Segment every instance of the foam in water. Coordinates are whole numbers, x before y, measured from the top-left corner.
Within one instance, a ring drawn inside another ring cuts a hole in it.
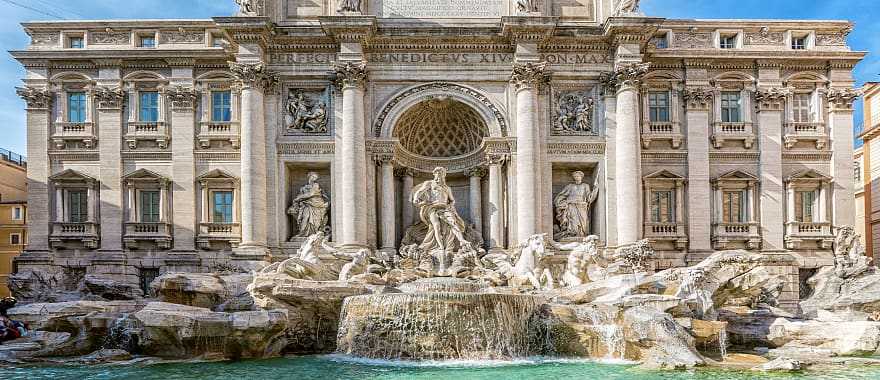
[[[622,328],[613,321],[611,316],[607,315],[599,310],[592,308],[585,308],[581,310],[591,322],[591,327],[598,335],[606,347],[607,353],[605,359],[615,360],[624,358],[625,353],[625,342]]]

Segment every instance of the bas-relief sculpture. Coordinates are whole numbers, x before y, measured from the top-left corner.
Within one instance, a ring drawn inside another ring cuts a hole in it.
[[[640,0],[616,0],[614,10],[612,14],[614,16],[630,16],[638,14]]]
[[[539,6],[540,5],[539,0],[517,0],[517,10],[522,13],[540,13]]]
[[[329,199],[326,195],[317,181],[319,179],[319,175],[313,171],[308,174],[308,183],[302,186],[287,211],[296,221],[296,231],[291,240],[306,237],[320,232],[322,234],[328,232],[328,211],[330,206]]]
[[[553,134],[564,135],[570,134],[585,135],[596,134],[593,125],[594,100],[585,94],[577,92],[572,92],[560,95],[557,101],[556,117],[553,127]]]
[[[595,182],[592,187],[583,182],[585,174],[581,171],[576,171],[571,174],[573,182],[565,186],[556,196],[553,201],[556,214],[556,221],[554,239],[559,240],[575,237],[587,237],[591,232],[591,217],[592,205],[598,195],[598,186]]]
[[[264,12],[265,8],[265,0],[234,0],[239,6],[239,15],[246,16],[262,16]]]
[[[291,89],[288,94],[288,98],[284,118],[287,132],[311,134],[322,134],[328,132],[327,123],[327,106],[325,100],[314,95],[308,96],[302,91],[295,90]]]
[[[361,12],[361,0],[339,0],[339,4],[337,8],[337,12],[341,13],[352,12]]]

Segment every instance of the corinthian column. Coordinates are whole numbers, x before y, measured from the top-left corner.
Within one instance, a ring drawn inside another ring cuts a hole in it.
[[[381,195],[380,199],[381,235],[380,245],[382,250],[395,251],[396,235],[396,210],[395,199],[394,170],[392,160],[393,155],[385,154],[376,154],[373,159],[379,167],[381,184]]]
[[[616,87],[616,110],[615,159],[617,198],[617,213],[618,245],[624,245],[637,241],[641,236],[641,211],[642,207],[641,196],[641,168],[638,96],[638,87],[641,77],[648,72],[649,63],[628,63],[619,65],[615,71],[605,78],[606,85]]]
[[[366,153],[365,138],[364,103],[364,87],[366,80],[366,62],[354,62],[334,63],[334,69],[337,75],[336,86],[342,91],[342,123],[340,156],[336,158],[341,160],[341,202],[337,203],[341,205],[342,229],[339,235],[339,243],[350,248],[366,247],[367,243],[366,225],[367,221]]]
[[[480,237],[483,236],[482,210],[482,190],[481,186],[482,178],[486,175],[486,170],[482,167],[476,167],[468,171],[467,175],[469,176],[469,189],[470,215],[471,221]]]
[[[516,180],[517,241],[524,241],[538,232],[538,210],[537,177],[539,153],[538,128],[536,121],[537,96],[540,86],[549,81],[549,73],[546,68],[546,62],[539,63],[515,63],[510,81],[514,85],[516,92],[516,162],[515,166]]]
[[[26,215],[29,237],[24,255],[29,256],[48,254],[49,248],[51,191],[49,187],[50,163],[48,156],[48,147],[51,109],[52,105],[52,94],[46,87],[25,87],[16,89],[17,94],[26,101],[27,143],[27,155],[28,159],[27,176],[27,199],[28,211]],[[62,206],[63,197],[60,188],[56,188],[56,213],[54,221],[59,222],[63,221],[64,214]]]
[[[241,89],[241,146],[240,150],[241,182],[240,196],[241,216],[241,242],[236,250],[236,254],[261,256],[267,253],[267,242],[265,224],[267,211],[265,142],[263,137],[265,132],[264,105],[264,92],[272,89],[277,82],[277,78],[267,70],[262,63],[244,63],[230,62],[230,70],[236,78]]]

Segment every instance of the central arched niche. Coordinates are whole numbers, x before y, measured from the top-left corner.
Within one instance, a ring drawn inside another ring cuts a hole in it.
[[[424,157],[435,158],[449,158],[463,156],[474,152],[480,149],[483,139],[489,135],[489,131],[483,117],[472,107],[450,97],[434,97],[420,102],[412,106],[403,113],[398,120],[394,129],[393,136],[399,140],[400,147],[413,154]]]

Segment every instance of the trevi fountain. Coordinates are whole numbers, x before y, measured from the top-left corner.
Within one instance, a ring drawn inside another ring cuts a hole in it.
[[[853,91],[850,70],[863,55],[846,47],[847,22],[669,20],[644,16],[634,0],[508,1],[368,1],[238,0],[238,15],[204,20],[24,24],[33,46],[12,53],[29,72],[19,93],[27,103],[29,143],[29,243],[8,283],[15,298],[2,301],[3,319],[27,325],[22,337],[0,343],[0,379],[560,378],[627,379],[880,378],[880,274],[860,245],[853,223],[851,152]],[[827,114],[790,130],[786,105],[800,93],[829,108]],[[810,51],[793,55],[782,44],[807,32]],[[80,103],[52,100],[82,94],[86,121],[71,119]]]

